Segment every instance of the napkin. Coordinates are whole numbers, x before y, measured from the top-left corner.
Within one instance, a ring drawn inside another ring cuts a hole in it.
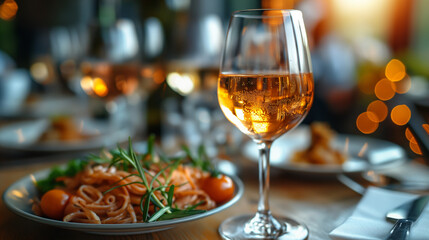
[[[385,239],[388,235],[394,223],[387,221],[385,217],[386,213],[392,209],[400,205],[417,197],[417,195],[401,192],[397,192],[379,188],[371,187],[367,189],[365,194],[350,217],[346,221],[336,228],[329,234],[332,239],[337,240],[353,239],[356,240],[376,240]],[[429,204],[428,204],[417,221],[412,225],[410,236],[410,240],[429,240]]]

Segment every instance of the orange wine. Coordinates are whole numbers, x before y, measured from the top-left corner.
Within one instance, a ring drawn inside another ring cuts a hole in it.
[[[268,75],[234,74],[220,74],[218,84],[218,98],[221,108],[227,119],[240,129],[244,133],[254,139],[261,140],[273,140],[294,127],[300,123],[311,107],[313,100],[314,85],[312,73],[305,73],[303,74],[290,74],[280,75],[276,74]]]

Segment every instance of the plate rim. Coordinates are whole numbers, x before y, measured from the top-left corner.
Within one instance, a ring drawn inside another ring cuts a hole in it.
[[[180,218],[149,223],[137,223],[115,224],[92,224],[67,222],[51,219],[39,216],[18,207],[14,202],[14,200],[8,197],[9,194],[20,186],[25,186],[25,190],[29,184],[33,184],[32,177],[39,178],[48,175],[52,167],[51,168],[47,168],[28,174],[8,186],[2,195],[2,199],[6,207],[15,214],[29,220],[51,226],[56,227],[90,233],[109,235],[136,234],[141,233],[146,233],[165,230],[176,227],[179,223],[185,223],[198,220],[212,215],[222,211],[232,206],[240,200],[244,192],[244,184],[238,176],[225,174],[232,179],[235,187],[234,197],[228,201],[217,207],[200,214]],[[32,196],[30,194],[28,197],[29,205]],[[61,167],[67,163],[58,165]]]

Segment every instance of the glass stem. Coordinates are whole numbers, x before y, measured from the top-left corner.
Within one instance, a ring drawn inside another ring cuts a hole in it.
[[[268,217],[271,213],[270,214],[269,200],[270,176],[270,164],[269,160],[270,150],[272,143],[272,141],[262,141],[258,143],[259,153],[260,155],[259,166],[259,194],[258,213],[259,213]]]
[[[260,153],[259,168],[259,192],[260,194],[258,206],[258,210],[256,214],[250,221],[246,223],[244,230],[245,233],[254,236],[258,236],[258,238],[269,239],[274,239],[281,234],[285,229],[271,214],[269,206],[270,167],[269,160],[270,148],[273,141],[259,141],[257,142]]]

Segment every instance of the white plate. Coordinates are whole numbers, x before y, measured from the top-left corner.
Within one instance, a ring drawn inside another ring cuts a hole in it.
[[[88,150],[112,146],[128,139],[132,134],[129,128],[119,129],[109,129],[108,123],[101,121],[97,121],[90,119],[75,119],[76,125],[80,127],[82,132],[89,136],[87,139],[79,141],[73,141],[67,142],[63,141],[47,142],[38,142],[39,139],[49,126],[50,122],[48,119],[41,119],[37,120],[22,121],[4,126],[5,127],[0,128],[0,148],[6,150],[33,152],[55,152]]]
[[[381,169],[390,167],[403,163],[407,158],[406,154],[403,148],[391,142],[371,138],[362,136],[339,134],[336,136],[332,144],[333,148],[343,151],[347,147],[348,159],[343,165],[316,165],[300,163],[294,163],[290,162],[290,157],[297,151],[305,149],[309,144],[311,140],[310,129],[306,126],[301,126],[275,140],[271,148],[270,160],[271,166],[284,170],[298,173],[318,175],[335,175],[341,173],[348,173],[359,172],[371,169]],[[254,142],[250,141],[245,144],[243,150],[243,154],[249,159],[256,162],[258,161],[259,154],[257,146]],[[366,150],[362,151],[363,155],[359,156],[364,145],[367,145]]]
[[[61,228],[97,234],[112,235],[123,235],[147,233],[170,229],[183,223],[192,221],[206,217],[224,210],[236,203],[241,198],[244,189],[243,184],[239,178],[234,176],[230,176],[234,183],[235,187],[234,197],[227,202],[213,209],[200,214],[190,216],[176,219],[147,223],[112,224],[92,224],[65,222],[42,217],[36,215],[31,211],[32,200],[37,194],[37,190],[33,182],[32,178],[38,179],[45,178],[49,173],[51,169],[46,169],[25,177],[12,184],[3,194],[3,200],[6,206],[13,212],[23,217],[33,221]]]
[[[87,100],[74,97],[50,95],[36,96],[36,99],[29,102],[24,102],[19,106],[13,109],[0,109],[0,117],[8,119],[32,119],[43,118],[55,115],[60,115],[73,116],[80,115],[85,113],[87,109],[88,102]]]

